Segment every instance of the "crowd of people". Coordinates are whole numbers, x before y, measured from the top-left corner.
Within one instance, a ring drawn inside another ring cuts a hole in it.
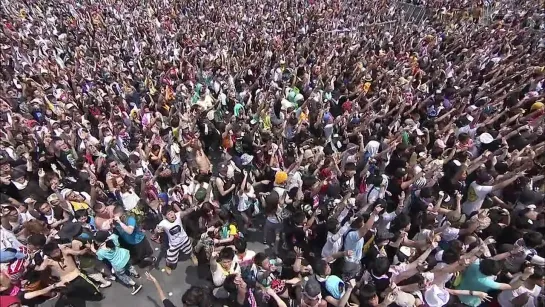
[[[253,1],[16,0],[2,1],[0,43],[0,205],[0,307],[36,306],[53,299],[57,306],[85,307],[86,302],[104,300],[103,289],[120,282],[132,296],[152,284],[164,306],[299,306],[303,307],[388,306],[469,306],[544,307],[543,292],[545,277],[545,179],[545,61],[544,14],[538,1],[498,1],[484,23],[484,2],[422,1],[417,4],[427,6],[426,17],[414,22],[396,1],[317,0]],[[191,286],[179,301],[165,296],[157,274],[172,274],[180,261],[189,261],[209,286]],[[269,247],[266,251],[252,251],[246,243],[258,239]]]

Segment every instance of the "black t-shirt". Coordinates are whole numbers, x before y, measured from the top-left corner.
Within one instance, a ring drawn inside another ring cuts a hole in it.
[[[391,193],[391,194],[392,195],[387,197],[388,205],[387,211],[390,212],[394,211],[399,203],[399,198],[402,192],[401,181],[399,180],[393,179],[388,182],[387,191]]]
[[[349,177],[343,173],[338,178],[339,183],[341,188],[342,193],[345,194],[351,191],[352,189],[350,185],[351,181],[355,180],[354,177]],[[355,181],[354,183],[354,189],[355,187]]]
[[[389,175],[393,175],[395,171],[399,168],[404,168],[406,164],[407,160],[403,157],[395,154],[390,158],[390,161],[388,165],[387,165],[385,169],[385,173]]]
[[[294,226],[291,230],[290,240],[289,240],[288,244],[293,247],[294,246],[300,247],[300,248],[304,249],[307,247],[307,243],[306,234],[304,230],[303,226]]]
[[[523,232],[511,226],[506,226],[503,230],[500,235],[495,238],[497,241],[497,245],[499,246],[502,244],[513,244],[523,236]]]

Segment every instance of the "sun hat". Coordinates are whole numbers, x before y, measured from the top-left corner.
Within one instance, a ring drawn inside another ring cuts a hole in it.
[[[433,285],[427,289],[424,293],[424,296],[426,304],[430,307],[438,307],[445,306],[448,302],[450,298],[450,294],[448,292],[436,285]]]
[[[250,164],[252,161],[254,157],[251,155],[245,153],[245,154],[242,155],[240,159],[241,159],[241,163],[243,166],[246,165]]]
[[[489,144],[493,142],[494,140],[494,138],[488,133],[482,133],[479,137],[479,141],[484,144]]]

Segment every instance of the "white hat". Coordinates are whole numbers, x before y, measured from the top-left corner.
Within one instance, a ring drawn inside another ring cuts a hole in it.
[[[436,285],[433,285],[425,291],[424,296],[426,304],[430,307],[438,307],[445,306],[448,302],[450,298],[450,294],[448,292],[441,288]]]
[[[251,155],[247,154],[243,154],[241,157],[241,163],[243,166],[246,165],[250,164],[252,161],[254,157]]]
[[[484,144],[488,144],[494,141],[494,138],[488,133],[484,133],[479,136],[479,141]]]

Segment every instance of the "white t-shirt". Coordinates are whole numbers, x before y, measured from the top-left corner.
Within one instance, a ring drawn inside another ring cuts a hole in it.
[[[177,143],[173,143],[170,147],[170,150],[171,164],[179,164],[181,163],[180,154],[180,148],[178,144]]]
[[[168,221],[167,219],[164,219],[157,225],[164,230],[168,237],[170,246],[177,246],[183,243],[188,240],[188,238],[181,221],[181,212],[176,212],[176,220],[173,222]]]
[[[441,287],[445,287],[445,284],[452,279],[453,275],[453,273],[434,273],[434,278],[433,280],[434,284],[435,284]],[[441,262],[436,265],[437,270],[438,269],[441,269],[447,266],[447,264],[443,262]]]
[[[129,211],[135,208],[137,205],[140,199],[138,195],[132,191],[127,191],[129,192],[121,193],[121,196],[122,200],[125,210]]]
[[[518,289],[512,290],[505,290],[501,292],[498,296],[498,303],[503,307],[515,307],[515,305],[511,303],[511,300],[525,293],[529,293],[530,295],[529,299],[528,299],[527,303],[519,307],[535,307],[535,302],[534,297],[537,297],[541,291],[541,287],[536,285],[533,289],[529,289],[524,286],[519,287]]]
[[[480,185],[473,181],[468,188],[468,192],[466,201],[462,205],[462,212],[467,215],[469,215],[473,212],[478,211],[481,207],[483,203],[485,198],[492,190],[494,186],[484,186]]]

